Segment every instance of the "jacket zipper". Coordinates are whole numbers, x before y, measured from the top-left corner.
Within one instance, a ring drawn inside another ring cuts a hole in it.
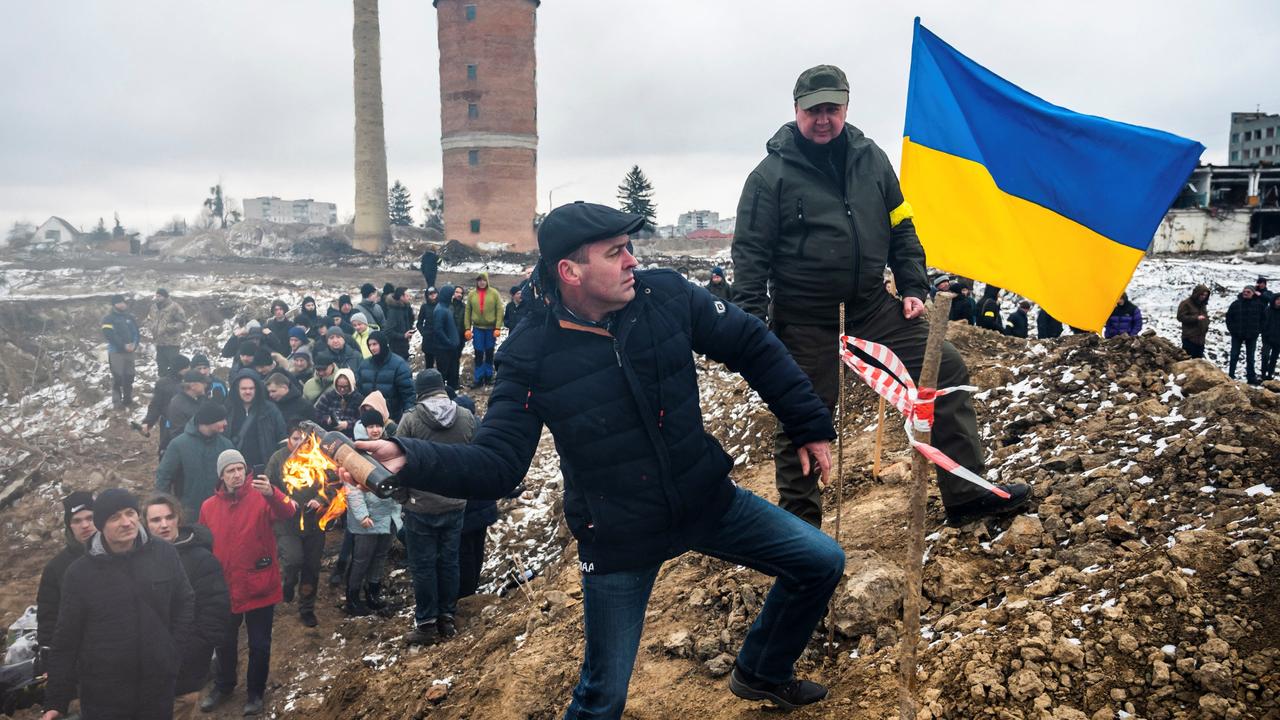
[[[805,220],[804,208],[803,203],[803,198],[797,198],[797,214],[798,220],[801,226],[801,238],[798,245],[797,254],[798,257],[803,257],[805,248],[809,237],[809,228]]]
[[[853,287],[852,298],[856,301],[859,295],[860,285],[860,267],[861,263],[860,242],[853,219],[851,207],[846,196],[842,198],[849,225],[853,242],[853,256],[854,262],[853,273]]]

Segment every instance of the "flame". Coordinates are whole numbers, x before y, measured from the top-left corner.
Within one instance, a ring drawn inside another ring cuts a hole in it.
[[[337,464],[320,450],[320,437],[314,433],[310,433],[305,441],[285,460],[282,471],[282,481],[290,493],[309,487],[318,487],[318,500],[327,506],[319,521],[319,525],[323,530],[334,520],[344,514],[347,506],[341,482],[336,481]],[[300,529],[303,524],[303,516],[300,511],[299,518]]]

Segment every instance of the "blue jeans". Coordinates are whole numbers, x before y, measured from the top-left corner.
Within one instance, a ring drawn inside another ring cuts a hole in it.
[[[460,509],[440,514],[430,514],[407,511],[403,513],[408,566],[412,576],[415,599],[415,624],[419,626],[435,622],[438,617],[455,615],[459,588],[459,547],[464,510]]]
[[[496,345],[493,328],[485,328],[473,327],[472,343],[475,355],[475,362],[473,374],[476,381],[485,378],[492,379],[495,374],[493,362]]]
[[[777,578],[737,655],[737,664],[750,678],[769,683],[780,683],[792,679],[794,663],[806,646],[843,574],[844,552],[832,538],[788,512],[738,487],[734,500],[717,527],[692,548],[697,552],[751,568]],[[582,576],[585,635],[585,654],[579,682],[564,718],[620,718],[625,705],[627,690],[640,640],[649,597],[661,563],[646,568],[607,574]]]

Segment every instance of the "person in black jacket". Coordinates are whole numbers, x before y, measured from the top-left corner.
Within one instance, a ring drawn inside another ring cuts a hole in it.
[[[1254,286],[1248,284],[1228,308],[1225,318],[1231,341],[1228,376],[1234,379],[1240,352],[1243,346],[1246,353],[1246,376],[1248,384],[1255,385],[1259,383],[1255,368],[1255,360],[1258,338],[1263,329],[1266,306],[1262,300],[1258,297]]]
[[[424,279],[425,285],[428,288],[436,286],[436,281],[438,269],[438,254],[429,248],[422,255],[420,259],[420,271]]]
[[[1004,327],[1001,318],[999,298],[1000,288],[989,284],[984,287],[982,299],[977,303],[976,325],[981,328],[1003,333]]]
[[[208,678],[214,647],[225,638],[231,613],[229,592],[224,577],[222,566],[212,553],[212,533],[206,528],[198,524],[185,525],[181,504],[174,496],[161,493],[148,498],[143,505],[143,518],[152,537],[171,543],[177,550],[187,578],[194,592],[193,632],[189,638],[184,638],[182,659],[175,687],[176,697],[173,712],[174,718],[191,718],[198,705],[199,693]]]
[[[160,432],[158,440],[158,455],[162,456],[169,442],[183,431],[182,427],[173,425],[167,418],[166,413],[174,395],[181,392],[181,379],[190,366],[189,359],[181,355],[176,355],[169,359],[167,374],[158,378],[145,416],[142,422],[143,434],[149,436],[154,427],[159,426]]]
[[[1018,304],[1017,308],[1008,318],[1005,334],[1011,336],[1025,339],[1028,337],[1029,325],[1029,311],[1032,304],[1026,300],[1021,300]]]
[[[1064,329],[1063,324],[1051,315],[1042,307],[1037,314],[1037,338],[1042,339],[1056,338],[1060,337]]]
[[[194,416],[197,409],[207,398],[207,390],[209,383],[209,378],[195,369],[190,369],[183,375],[181,391],[173,396],[166,411],[166,417],[176,431],[173,435],[173,439],[179,436],[188,423]]]
[[[1271,301],[1267,304],[1261,336],[1264,342],[1263,349],[1262,380],[1269,380],[1274,378],[1278,355],[1280,355],[1280,295],[1273,295]]]
[[[433,286],[428,286],[424,295],[424,301],[420,306],[415,323],[415,327],[420,340],[424,361],[424,369],[429,369],[435,367],[435,351],[432,338],[433,328],[433,317],[439,295],[437,289]]]
[[[294,322],[287,317],[289,307],[283,300],[277,299],[271,303],[272,316],[265,324],[264,329],[267,341],[273,351],[286,355],[290,353],[289,332],[294,326]]]
[[[830,413],[781,343],[760,322],[669,270],[636,272],[627,234],[641,229],[645,218],[596,204],[575,203],[552,210],[538,229],[542,276],[555,303],[519,325],[498,351],[497,376],[484,421],[470,444],[444,444],[406,438],[356,444],[384,461],[406,487],[456,498],[499,499],[518,485],[530,465],[545,423],[555,439],[565,480],[564,517],[578,544],[586,634],[586,658],[566,717],[620,717],[650,593],[662,562],[692,549],[778,577],[738,655],[731,690],[740,696],[795,707],[823,699],[826,689],[794,677],[794,664],[811,637],[843,572],[844,554],[837,543],[817,529],[730,481],[733,462],[702,424],[694,352],[704,354],[741,373],[778,416],[807,470],[810,462],[825,475],[830,465],[829,441],[835,436]]]
[[[102,319],[102,332],[108,344],[108,360],[112,378],[113,408],[133,407],[132,387],[135,375],[135,357],[140,341],[140,333],[136,317],[128,311],[128,303],[123,295],[116,294],[111,297],[112,311]]]
[[[530,313],[531,306],[523,301],[523,285],[517,285],[510,288],[510,301],[504,306],[503,326],[507,328],[509,332],[514,331],[515,327]]]
[[[411,339],[415,331],[414,314],[407,288],[401,287],[394,289],[391,294],[384,296],[385,325],[381,328],[386,335],[390,351],[398,355],[406,361],[410,360],[409,348]]]
[[[244,456],[246,463],[255,476],[261,472],[280,441],[286,437],[286,423],[278,408],[270,401],[264,385],[254,370],[243,370],[232,379],[229,399],[227,436]]]
[[[266,381],[266,388],[268,396],[284,419],[287,427],[292,422],[301,420],[314,421],[315,417],[313,404],[306,401],[297,385],[284,375],[277,372],[271,374]]]
[[[93,495],[85,491],[74,491],[62,500],[66,543],[64,548],[46,564],[40,579],[37,595],[37,640],[43,664],[47,659],[56,629],[64,574],[70,565],[85,554],[86,544],[96,531],[93,521]]]
[[[142,526],[137,499],[125,490],[114,488],[103,491],[94,501],[94,522],[98,532],[91,538],[86,555],[76,560],[66,571],[48,671],[43,720],[54,720],[68,713],[68,705],[78,684],[83,717],[103,719],[171,719],[184,644],[192,637],[194,595],[176,550],[168,543],[152,539]]]

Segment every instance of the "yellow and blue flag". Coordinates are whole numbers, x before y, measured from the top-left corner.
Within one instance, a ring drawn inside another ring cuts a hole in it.
[[[1082,114],[1046,102],[998,76],[962,54],[921,25],[918,17],[915,22],[901,169],[901,185],[930,265],[1007,289],[1034,301],[1059,320],[1083,329],[1101,330],[1149,245],[1155,231],[1204,149],[1201,144],[1168,133]]]

